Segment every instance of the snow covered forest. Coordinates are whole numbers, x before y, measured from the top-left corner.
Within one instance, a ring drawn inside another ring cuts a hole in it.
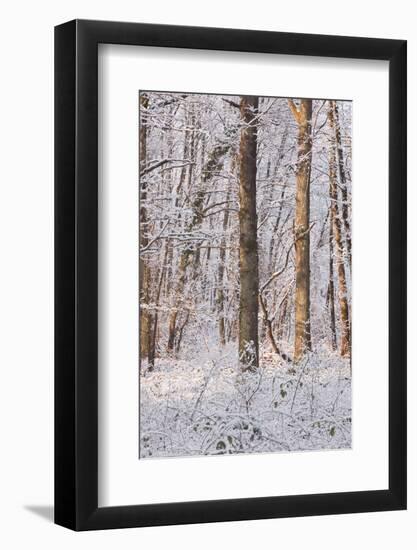
[[[351,448],[351,441],[351,101],[195,94],[160,92],[139,92],[140,249],[139,254],[140,299],[140,458]]]

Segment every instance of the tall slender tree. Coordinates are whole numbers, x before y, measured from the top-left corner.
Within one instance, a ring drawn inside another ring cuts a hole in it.
[[[345,253],[342,232],[341,214],[339,208],[339,202],[337,181],[336,146],[334,135],[331,135],[329,145],[329,190],[331,205],[331,212],[333,224],[333,232],[335,244],[337,262],[338,284],[338,289],[341,327],[340,348],[340,354],[347,357],[350,353],[350,320],[348,300],[348,294],[345,265]],[[328,113],[329,127],[334,129],[334,107],[330,101]]]
[[[335,138],[337,153],[338,168],[340,185],[340,189],[342,196],[342,215],[345,232],[345,238],[349,267],[351,266],[351,234],[349,208],[347,184],[347,178],[344,159],[343,142],[342,144],[340,121],[338,105],[336,101],[330,101],[333,116],[328,118],[331,125]]]
[[[258,263],[256,190],[257,163],[257,129],[258,97],[252,96],[241,96],[240,104],[241,130],[239,156],[240,165],[239,180],[239,267],[240,283],[239,316],[239,357],[243,370],[255,370],[258,366],[259,354],[258,331],[258,306],[259,286]]]
[[[297,107],[293,100],[288,99],[289,106],[298,125],[298,131],[297,146],[298,144],[296,179],[296,204],[294,230],[295,248],[296,285],[295,294],[295,328],[294,361],[298,362],[311,347],[310,293],[310,180],[312,157],[312,134],[311,129],[312,107],[312,99],[302,99]]]
[[[335,296],[334,273],[334,269],[333,265],[334,259],[333,232],[334,218],[334,214],[332,206],[330,206],[329,238],[329,278],[327,296],[327,304],[330,322],[330,326],[331,346],[333,350],[337,350],[336,314],[335,316]]]
[[[225,302],[224,279],[225,268],[226,248],[226,240],[225,235],[229,222],[229,208],[225,207],[222,226],[223,232],[223,236],[220,243],[219,258],[217,279],[216,298],[217,307],[219,318],[219,340],[222,345],[226,345],[225,315]],[[230,193],[228,190],[226,197],[226,203],[229,202]],[[234,163],[234,157],[233,159],[233,165]]]
[[[140,209],[139,213],[140,223],[140,248],[143,249],[148,245],[148,220],[146,204],[147,200],[147,183],[145,174],[147,158],[147,135],[146,112],[149,105],[149,96],[145,93],[141,93],[139,98],[140,106],[139,145],[139,163],[140,185]],[[141,305],[140,310],[140,356],[143,358],[148,358],[151,350],[151,316],[148,307],[150,300],[150,287],[151,283],[150,279],[151,275],[149,262],[146,262],[142,254],[140,254],[139,261],[139,271],[140,301]],[[152,369],[153,363],[151,356],[151,364],[147,367]]]

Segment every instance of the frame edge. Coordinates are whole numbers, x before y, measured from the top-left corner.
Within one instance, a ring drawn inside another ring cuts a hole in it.
[[[74,530],[76,523],[76,464],[75,457],[76,445],[75,412],[76,385],[75,364],[76,343],[75,334],[75,269],[76,255],[74,238],[75,232],[75,154],[76,132],[75,116],[76,106],[76,21],[71,21],[55,27],[54,38],[54,64],[55,68],[54,91],[54,123],[55,139],[54,143],[55,155],[54,175],[55,199],[55,240],[54,244],[55,256],[55,383],[54,391],[55,409],[54,423],[55,441],[54,445],[55,463],[54,486],[54,522]]]

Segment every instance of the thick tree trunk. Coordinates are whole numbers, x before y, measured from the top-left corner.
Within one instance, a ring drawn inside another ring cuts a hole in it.
[[[151,347],[151,316],[148,309],[150,298],[150,269],[148,264],[142,254],[140,254],[139,263],[140,309],[140,357],[149,359],[149,355]],[[140,160],[139,165],[140,173],[143,172],[146,166],[147,146],[147,129],[142,111],[148,108],[149,99],[146,94],[140,94],[140,112],[139,145],[139,156]],[[146,208],[147,191],[146,184],[146,177],[140,177],[140,210],[139,214],[140,220],[140,248],[142,249],[148,245],[148,222]]]
[[[340,347],[340,352],[342,356],[348,356],[350,353],[350,325],[348,299],[348,294],[344,261],[345,257],[342,235],[342,227],[339,210],[338,201],[336,163],[336,151],[335,142],[333,139],[329,145],[329,188],[332,212],[333,226],[333,230],[336,252],[338,280],[338,288],[341,326]],[[329,113],[329,123],[331,127],[334,123],[332,106],[330,104]]]
[[[342,195],[342,214],[345,232],[345,239],[349,264],[351,267],[351,233],[349,213],[349,206],[347,186],[347,180],[344,161],[343,145],[341,139],[340,123],[337,102],[332,100],[331,105],[333,116],[329,117],[329,121],[335,135],[340,183],[340,187]]]
[[[310,179],[312,156],[312,139],[311,132],[312,100],[307,99],[301,100],[298,109],[293,101],[289,100],[289,106],[298,124],[298,156],[296,178],[296,205],[294,234],[295,232],[295,260],[296,278],[295,301],[295,328],[294,361],[298,362],[311,347],[310,306],[310,185]]]
[[[242,97],[240,103],[240,111],[242,125],[240,142],[239,213],[240,243],[239,262],[240,284],[239,323],[239,356],[243,370],[255,370],[258,366],[259,354],[258,331],[258,302],[259,288],[258,265],[257,232],[256,190],[257,158],[257,125],[255,119],[258,108],[258,98],[251,96]]]

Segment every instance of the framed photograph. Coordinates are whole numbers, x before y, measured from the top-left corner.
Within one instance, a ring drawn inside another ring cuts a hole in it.
[[[394,40],[76,20],[55,28],[55,242],[56,276],[55,383],[55,523],[76,530],[85,530],[393,510],[406,508],[406,41]]]

